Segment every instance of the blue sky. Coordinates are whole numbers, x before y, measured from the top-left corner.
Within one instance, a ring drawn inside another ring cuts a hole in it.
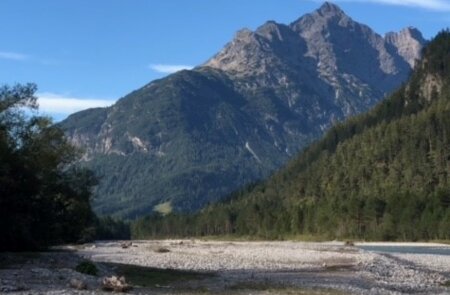
[[[0,84],[32,82],[38,83],[41,109],[58,120],[64,118],[68,113],[88,107],[109,105],[119,98],[153,80],[181,68],[201,64],[222,48],[234,35],[237,30],[245,27],[254,29],[269,19],[282,23],[289,23],[320,6],[323,1],[309,0],[130,0],[42,0],[38,1],[20,0],[1,0],[0,5],[1,16],[0,21]],[[441,29],[450,26],[450,0],[340,0],[334,2],[354,19],[370,26],[380,34],[410,26],[418,27],[426,38],[431,38]]]

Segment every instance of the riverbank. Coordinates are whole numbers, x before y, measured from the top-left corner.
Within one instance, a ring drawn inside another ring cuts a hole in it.
[[[450,286],[446,286],[450,280],[450,255],[415,254],[407,253],[378,253],[364,250],[338,242],[313,243],[284,241],[280,242],[269,242],[257,241],[253,242],[186,240],[158,240],[156,241],[133,241],[130,247],[122,248],[120,242],[100,242],[79,247],[64,247],[65,250],[72,250],[71,254],[80,259],[90,259],[100,267],[105,275],[116,273],[123,274],[136,284],[131,294],[321,294],[450,294]],[[98,294],[98,278],[89,278],[90,291],[76,291],[67,287],[67,282],[63,282],[52,289],[51,285],[38,290],[44,294]],[[395,246],[403,247],[420,246],[449,248],[449,245],[435,244],[396,243]],[[30,289],[26,291],[17,290],[10,294],[30,294]],[[9,271],[0,270],[0,279]],[[357,247],[374,244],[357,243]],[[389,242],[375,245],[394,245]]]

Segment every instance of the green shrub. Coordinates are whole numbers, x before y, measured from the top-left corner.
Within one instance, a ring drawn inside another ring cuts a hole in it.
[[[88,260],[85,260],[81,262],[76,266],[75,270],[80,273],[96,276],[98,274],[98,270],[95,264],[92,262]]]

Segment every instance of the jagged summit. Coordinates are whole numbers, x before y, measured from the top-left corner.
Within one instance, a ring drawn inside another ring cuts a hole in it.
[[[304,15],[300,17],[289,25],[294,31],[299,31],[307,27],[312,26],[324,25],[330,23],[348,23],[353,21],[340,7],[335,4],[329,2],[325,2],[321,7],[314,11],[310,13]]]
[[[221,51],[203,65],[231,72],[243,76],[250,76],[256,73],[261,74],[268,71],[277,72],[280,63],[286,64],[283,60],[288,62],[289,67],[300,66],[310,71],[311,64],[304,63],[302,56],[308,56],[316,60],[320,73],[324,76],[335,76],[332,72],[353,71],[361,71],[362,84],[372,80],[387,93],[396,83],[391,83],[392,79],[386,79],[385,75],[403,75],[402,79],[406,79],[406,74],[414,65],[415,60],[420,57],[420,51],[425,42],[421,34],[417,29],[410,27],[398,33],[391,33],[384,38],[365,25],[357,22],[352,19],[338,6],[330,2],[325,2],[321,7],[311,13],[305,15],[288,25],[278,23],[274,21],[268,21],[254,31],[248,30],[240,31],[230,43]],[[367,51],[369,47],[378,52],[377,63],[368,60],[361,52]],[[265,84],[278,81],[270,78]],[[347,69],[353,65],[356,69]]]
[[[406,31],[414,38],[423,42],[427,42],[426,41],[423,36],[420,30],[414,27],[410,27],[412,26],[405,28],[404,31]]]
[[[333,3],[327,1],[315,12],[319,13],[324,16],[343,15],[345,15],[344,11],[337,5]]]
[[[400,36],[413,38],[421,42],[422,43],[426,43],[426,41],[422,34],[420,30],[415,27],[411,26],[404,28],[398,32],[390,32],[386,33],[385,38],[388,40],[394,38],[396,37],[394,36]]]
[[[284,31],[287,27],[286,25],[278,23],[272,20],[268,21],[259,27],[255,30],[255,33],[268,38],[271,38],[271,35],[276,34],[281,34],[280,31]]]
[[[385,35],[386,42],[394,46],[397,50],[399,55],[401,55],[408,63],[412,68],[415,66],[417,60],[420,59],[421,49],[426,43],[426,41],[423,36],[421,32],[416,28],[412,27],[408,27],[403,29],[399,32],[390,32]]]

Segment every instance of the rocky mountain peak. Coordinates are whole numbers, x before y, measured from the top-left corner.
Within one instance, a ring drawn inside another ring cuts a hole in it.
[[[286,25],[277,23],[274,21],[268,21],[253,31],[246,29],[239,31],[231,41],[217,54],[205,63],[204,66],[218,69],[240,76],[265,75],[266,72],[273,72],[274,68],[279,68],[279,59],[291,59],[294,55],[297,57],[305,46],[301,44],[298,34],[292,31],[290,27]]]
[[[392,41],[396,39],[413,39],[423,44],[427,43],[422,34],[417,28],[413,27],[407,27],[398,32],[391,32],[387,33],[385,37],[387,41]]]
[[[397,48],[398,54],[404,58],[409,64],[413,68],[415,65],[417,60],[420,59],[421,48],[426,44],[426,40],[423,37],[422,33],[417,29],[413,27],[408,27],[403,29],[399,32],[388,32],[385,37],[385,41]]]
[[[413,27],[408,27],[404,29],[399,33],[409,34],[407,35],[409,35],[413,38],[424,43],[426,42],[422,34],[417,28]]]
[[[280,30],[280,26],[282,26],[282,25],[277,23],[274,21],[268,21],[256,29],[255,33],[259,34],[263,36],[267,36],[275,32],[279,32]]]
[[[331,24],[337,24],[341,26],[347,26],[353,22],[351,18],[345,14],[345,12],[338,6],[334,4],[329,2],[325,2],[320,8],[311,13],[305,15],[290,24],[290,26],[293,30],[297,32],[301,32],[310,29],[314,29],[327,27]]]
[[[338,6],[330,2],[325,2],[316,12],[323,16],[329,16],[327,17],[338,16],[344,16],[345,14],[342,9]]]
[[[249,38],[252,34],[253,33],[250,29],[246,28],[244,28],[236,32],[235,37],[233,38],[238,39],[244,39]]]

